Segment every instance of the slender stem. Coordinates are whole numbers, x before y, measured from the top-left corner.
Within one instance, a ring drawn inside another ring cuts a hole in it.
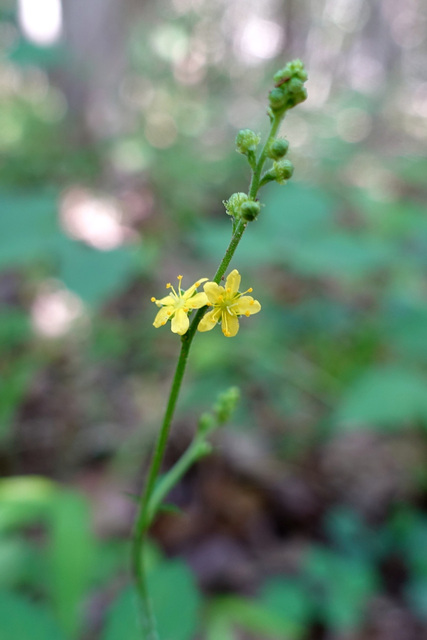
[[[193,465],[197,461],[201,458],[208,455],[212,452],[212,445],[207,442],[200,436],[196,437],[184,453],[174,465],[155,487],[151,496],[148,507],[148,513],[150,520],[158,510],[163,500],[173,488]]]
[[[146,580],[143,551],[147,531],[159,505],[157,500],[151,501],[164,456],[173,417],[187,363],[189,351],[199,323],[208,307],[203,307],[196,312],[188,330],[181,338],[181,348],[162,425],[156,442],[145,485],[139,504],[133,531],[131,555],[132,569],[136,586],[141,600],[144,632],[144,640],[158,640],[157,632]],[[282,118],[277,116],[272,121],[269,135],[253,172],[249,192],[249,197],[255,200],[260,186],[260,179],[263,166],[267,157],[268,146],[276,134]],[[245,221],[239,220],[235,227],[231,239],[224,256],[214,276],[213,281],[219,283],[230,263],[247,225]],[[180,468],[179,474],[184,471],[190,458],[186,459],[182,469]]]

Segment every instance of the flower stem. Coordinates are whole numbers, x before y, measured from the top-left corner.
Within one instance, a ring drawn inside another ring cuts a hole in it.
[[[132,571],[136,588],[141,602],[142,621],[144,630],[144,640],[158,640],[158,636],[147,585],[143,551],[145,545],[147,532],[159,505],[156,499],[153,506],[152,498],[163,460],[173,417],[180,390],[188,358],[190,348],[200,321],[206,311],[207,307],[203,307],[196,312],[188,330],[181,338],[181,348],[161,428],[155,446],[143,492],[140,498],[138,509],[133,530],[131,554]],[[272,121],[269,135],[254,169],[249,190],[249,197],[255,200],[260,186],[260,179],[263,166],[267,157],[268,146],[276,134],[282,117],[275,116]],[[247,225],[245,221],[239,220],[235,227],[229,244],[213,279],[218,284],[225,273],[231,261]],[[180,469],[178,475],[188,466],[186,457],[182,470]]]

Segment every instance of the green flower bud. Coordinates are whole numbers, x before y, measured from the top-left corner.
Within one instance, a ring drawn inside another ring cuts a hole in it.
[[[299,104],[307,99],[307,91],[306,89],[303,85],[298,92],[293,92],[295,93],[290,94],[288,101],[288,108],[291,108]]]
[[[250,152],[255,152],[256,148],[260,142],[260,136],[253,131],[249,129],[243,129],[238,132],[236,139],[236,149],[240,154],[246,155]]]
[[[288,92],[292,94],[296,94],[300,93],[303,88],[303,83],[300,79],[294,77],[294,78],[290,79],[288,83],[287,84],[287,88]]]
[[[272,175],[274,175],[274,179],[280,184],[285,184],[287,180],[291,178],[294,171],[294,166],[288,159],[284,159],[277,162],[274,162],[272,171]]]
[[[273,140],[268,149],[267,153],[268,157],[274,160],[278,160],[282,158],[286,155],[289,147],[289,142],[281,137],[277,139]]]
[[[260,203],[252,200],[248,200],[248,201],[243,203],[241,207],[241,216],[243,220],[247,221],[251,221],[255,220],[259,213],[261,208]]]
[[[199,419],[198,426],[200,432],[204,434],[208,433],[214,429],[216,425],[216,420],[214,416],[207,412],[201,415]]]
[[[295,59],[287,64],[284,68],[277,72],[274,76],[274,80],[276,87],[280,86],[284,83],[293,78],[299,79],[303,82],[307,81],[308,76],[306,71],[304,65],[301,60]]]
[[[231,195],[229,199],[223,203],[226,209],[227,214],[235,218],[239,218],[241,215],[241,208],[243,204],[249,200],[249,198],[247,194],[240,192],[238,192]]]
[[[218,400],[214,408],[217,418],[219,424],[223,423],[230,419],[231,415],[235,409],[238,402],[240,398],[240,391],[238,387],[231,387],[226,391],[219,395]]]
[[[273,111],[282,109],[285,106],[287,99],[286,93],[280,88],[276,87],[269,93],[269,102],[271,107]]]
[[[304,101],[307,97],[307,93],[303,83],[307,80],[307,75],[303,63],[299,60],[295,60],[285,65],[287,66],[274,75],[275,88],[270,95],[273,94],[273,103],[270,98],[270,103],[273,110],[289,109]]]

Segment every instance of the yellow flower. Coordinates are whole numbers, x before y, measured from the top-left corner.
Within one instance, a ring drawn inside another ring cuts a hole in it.
[[[218,322],[221,322],[222,330],[226,337],[232,337],[236,335],[239,329],[239,322],[238,317],[243,315],[248,316],[258,313],[261,309],[261,304],[250,296],[244,295],[252,291],[252,287],[243,293],[238,292],[241,279],[239,272],[235,269],[228,276],[224,287],[212,282],[208,282],[203,286],[208,300],[207,305],[213,307],[202,319],[198,326],[198,330],[203,332],[211,330]]]
[[[198,309],[206,305],[208,301],[205,293],[196,293],[196,289],[201,283],[206,281],[207,278],[200,279],[184,292],[181,288],[182,275],[178,275],[178,292],[176,292],[173,286],[169,283],[165,287],[173,292],[161,299],[151,298],[151,301],[156,303],[157,307],[161,307],[154,320],[153,325],[157,328],[166,324],[168,320],[171,320],[171,331],[183,336],[189,328],[189,319],[187,314],[194,309]]]

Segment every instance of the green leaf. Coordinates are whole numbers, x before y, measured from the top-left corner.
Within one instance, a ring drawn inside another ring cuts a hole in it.
[[[51,596],[57,617],[65,631],[72,637],[76,637],[82,626],[82,609],[83,599],[87,592],[92,575],[93,549],[94,544],[90,530],[89,506],[84,498],[76,493],[67,491],[62,491],[57,494],[56,499],[52,506],[49,531],[50,537],[49,551],[51,574]]]
[[[233,625],[227,617],[225,617],[220,613],[212,612],[209,616],[206,625],[206,640],[238,640],[233,630]]]
[[[4,308],[0,314],[0,346],[2,351],[12,349],[20,346],[27,341],[31,334],[31,326],[28,314],[13,308]]]
[[[114,601],[108,612],[105,626],[101,638],[103,640],[145,640],[142,634],[138,619],[137,596],[135,592],[132,588],[128,588],[122,591]]]
[[[275,640],[277,639],[290,638],[295,639],[299,638],[302,632],[301,626],[281,611],[277,611],[275,607],[271,606],[271,602],[264,603],[239,597],[226,597],[219,598],[214,602],[215,612],[215,616],[227,621],[235,626],[255,634],[266,636]]]
[[[27,599],[12,593],[0,592],[0,634],[1,640],[64,640],[65,637],[48,611],[40,605],[36,605]]]
[[[297,629],[301,632],[308,624],[312,616],[313,608],[313,603],[307,590],[297,579],[290,580],[285,578],[274,578],[265,583],[261,592],[261,601],[266,607],[270,611],[282,619],[284,623]]]
[[[177,560],[162,563],[151,572],[148,579],[149,590],[157,622],[160,640],[192,640],[198,628],[201,602],[201,597],[197,590],[191,573],[185,564]],[[109,612],[102,640],[141,640],[141,632],[137,615],[137,597],[132,588],[128,588],[120,594]]]
[[[40,590],[41,582],[40,577],[44,575],[41,571],[43,570],[43,559],[38,550],[25,539],[17,536],[0,536],[0,589],[6,589],[17,588],[24,585],[31,585]]]
[[[341,556],[321,547],[313,547],[309,552],[305,560],[304,572],[307,582],[311,587],[313,595],[317,597],[317,604],[318,614],[332,630],[346,632],[359,628],[363,623],[367,606],[377,587],[377,577],[370,564],[364,563],[360,559]]]
[[[335,422],[348,428],[358,427],[366,425],[378,426],[399,427],[406,423],[417,420],[427,421],[427,377],[419,372],[394,366],[384,366],[370,369],[363,375],[345,392],[334,418]]]
[[[88,303],[96,306],[102,303],[109,297],[121,290],[135,274],[139,266],[135,251],[129,247],[122,247],[109,251],[102,251],[94,249],[82,243],[71,240],[64,236],[59,247],[60,263],[59,276],[66,286]]]
[[[390,309],[384,322],[385,337],[390,346],[400,354],[425,362],[427,358],[427,308],[424,306],[414,308]]]
[[[6,192],[0,192],[0,236],[2,240],[2,249],[0,255],[0,268],[15,266],[28,263],[36,259],[43,259],[51,251],[58,236],[58,231],[56,221],[56,213],[57,209],[56,194],[48,192],[30,192],[21,194]]]
[[[289,259],[291,266],[301,273],[310,275],[343,277],[363,277],[376,270],[386,267],[391,263],[394,256],[394,251],[392,246],[378,239],[361,235],[351,235],[344,233],[334,233],[333,235],[321,236],[312,239],[301,244],[295,244],[289,252]]]
[[[12,529],[34,523],[44,522],[48,516],[52,503],[56,498],[57,486],[51,481],[45,478],[37,476],[27,476],[4,479],[0,481],[0,531],[8,531]]]

